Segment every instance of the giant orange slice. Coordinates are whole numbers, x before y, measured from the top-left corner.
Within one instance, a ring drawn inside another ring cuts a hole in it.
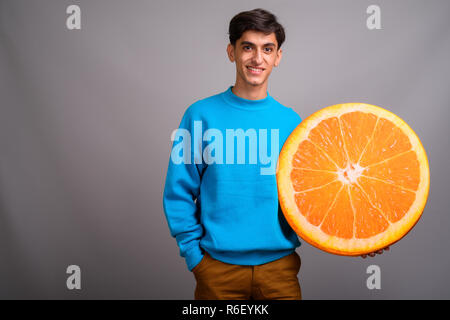
[[[327,252],[343,255],[360,255],[379,250],[399,240],[409,232],[421,216],[428,196],[430,179],[428,162],[425,151],[417,135],[404,121],[394,114],[380,107],[361,103],[347,103],[332,106],[322,109],[305,119],[291,134],[286,141],[279,156],[277,175],[278,189],[280,204],[287,221],[296,233],[307,242]]]

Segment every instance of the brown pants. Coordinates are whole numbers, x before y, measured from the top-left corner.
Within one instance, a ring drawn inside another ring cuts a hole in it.
[[[274,261],[265,264],[253,266],[237,265],[224,263],[213,258],[206,252],[200,263],[192,270],[197,282],[195,292],[195,300],[257,300],[270,299],[301,300],[301,291],[297,276],[300,269],[301,263],[299,255],[294,251],[293,253]]]

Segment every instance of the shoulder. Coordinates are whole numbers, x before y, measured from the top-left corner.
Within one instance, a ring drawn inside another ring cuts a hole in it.
[[[220,103],[222,98],[220,97],[221,93],[218,93],[213,95],[197,100],[190,105],[188,107],[185,112],[185,116],[194,117],[199,117],[208,113],[212,111],[212,109]]]
[[[291,119],[294,125],[298,125],[302,120],[302,119],[298,113],[296,112],[294,108],[286,106],[277,101],[278,100],[273,99],[274,102],[278,109],[286,118]]]

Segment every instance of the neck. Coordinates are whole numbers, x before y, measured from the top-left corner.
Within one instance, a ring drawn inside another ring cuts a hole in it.
[[[267,96],[267,81],[260,85],[254,86],[245,82],[241,81],[240,82],[238,77],[235,84],[232,88],[232,92],[236,95],[242,98],[250,100],[258,100],[265,99]]]

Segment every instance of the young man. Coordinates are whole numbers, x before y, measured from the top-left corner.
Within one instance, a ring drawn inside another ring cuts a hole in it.
[[[300,244],[297,236],[287,223],[278,203],[276,178],[275,174],[278,155],[287,137],[302,120],[294,110],[281,104],[268,94],[268,80],[273,68],[279,65],[282,55],[281,46],[285,39],[284,30],[272,13],[261,9],[238,13],[230,22],[229,29],[230,43],[227,48],[228,57],[236,66],[236,83],[223,92],[195,102],[186,110],[177,133],[171,137],[174,142],[167,174],[163,200],[164,209],[171,233],[177,240],[181,256],[185,257],[188,269],[192,271],[197,281],[195,299],[301,299],[301,292],[297,276],[301,264],[299,255],[294,251]]]
[[[277,21],[274,15],[261,9],[238,13],[230,22],[229,29],[230,43],[227,48],[228,57],[236,66],[236,81],[226,91],[196,102],[186,110],[178,130],[171,138],[174,142],[165,185],[163,204],[171,233],[177,240],[181,256],[185,257],[188,269],[192,271],[197,281],[195,299],[301,299],[301,292],[297,276],[301,262],[295,250],[300,244],[297,236],[287,223],[279,207],[275,172],[278,155],[287,137],[301,121],[299,115],[290,108],[283,106],[267,93],[268,80],[273,68],[279,65],[282,55],[281,46],[285,39],[284,29]]]

